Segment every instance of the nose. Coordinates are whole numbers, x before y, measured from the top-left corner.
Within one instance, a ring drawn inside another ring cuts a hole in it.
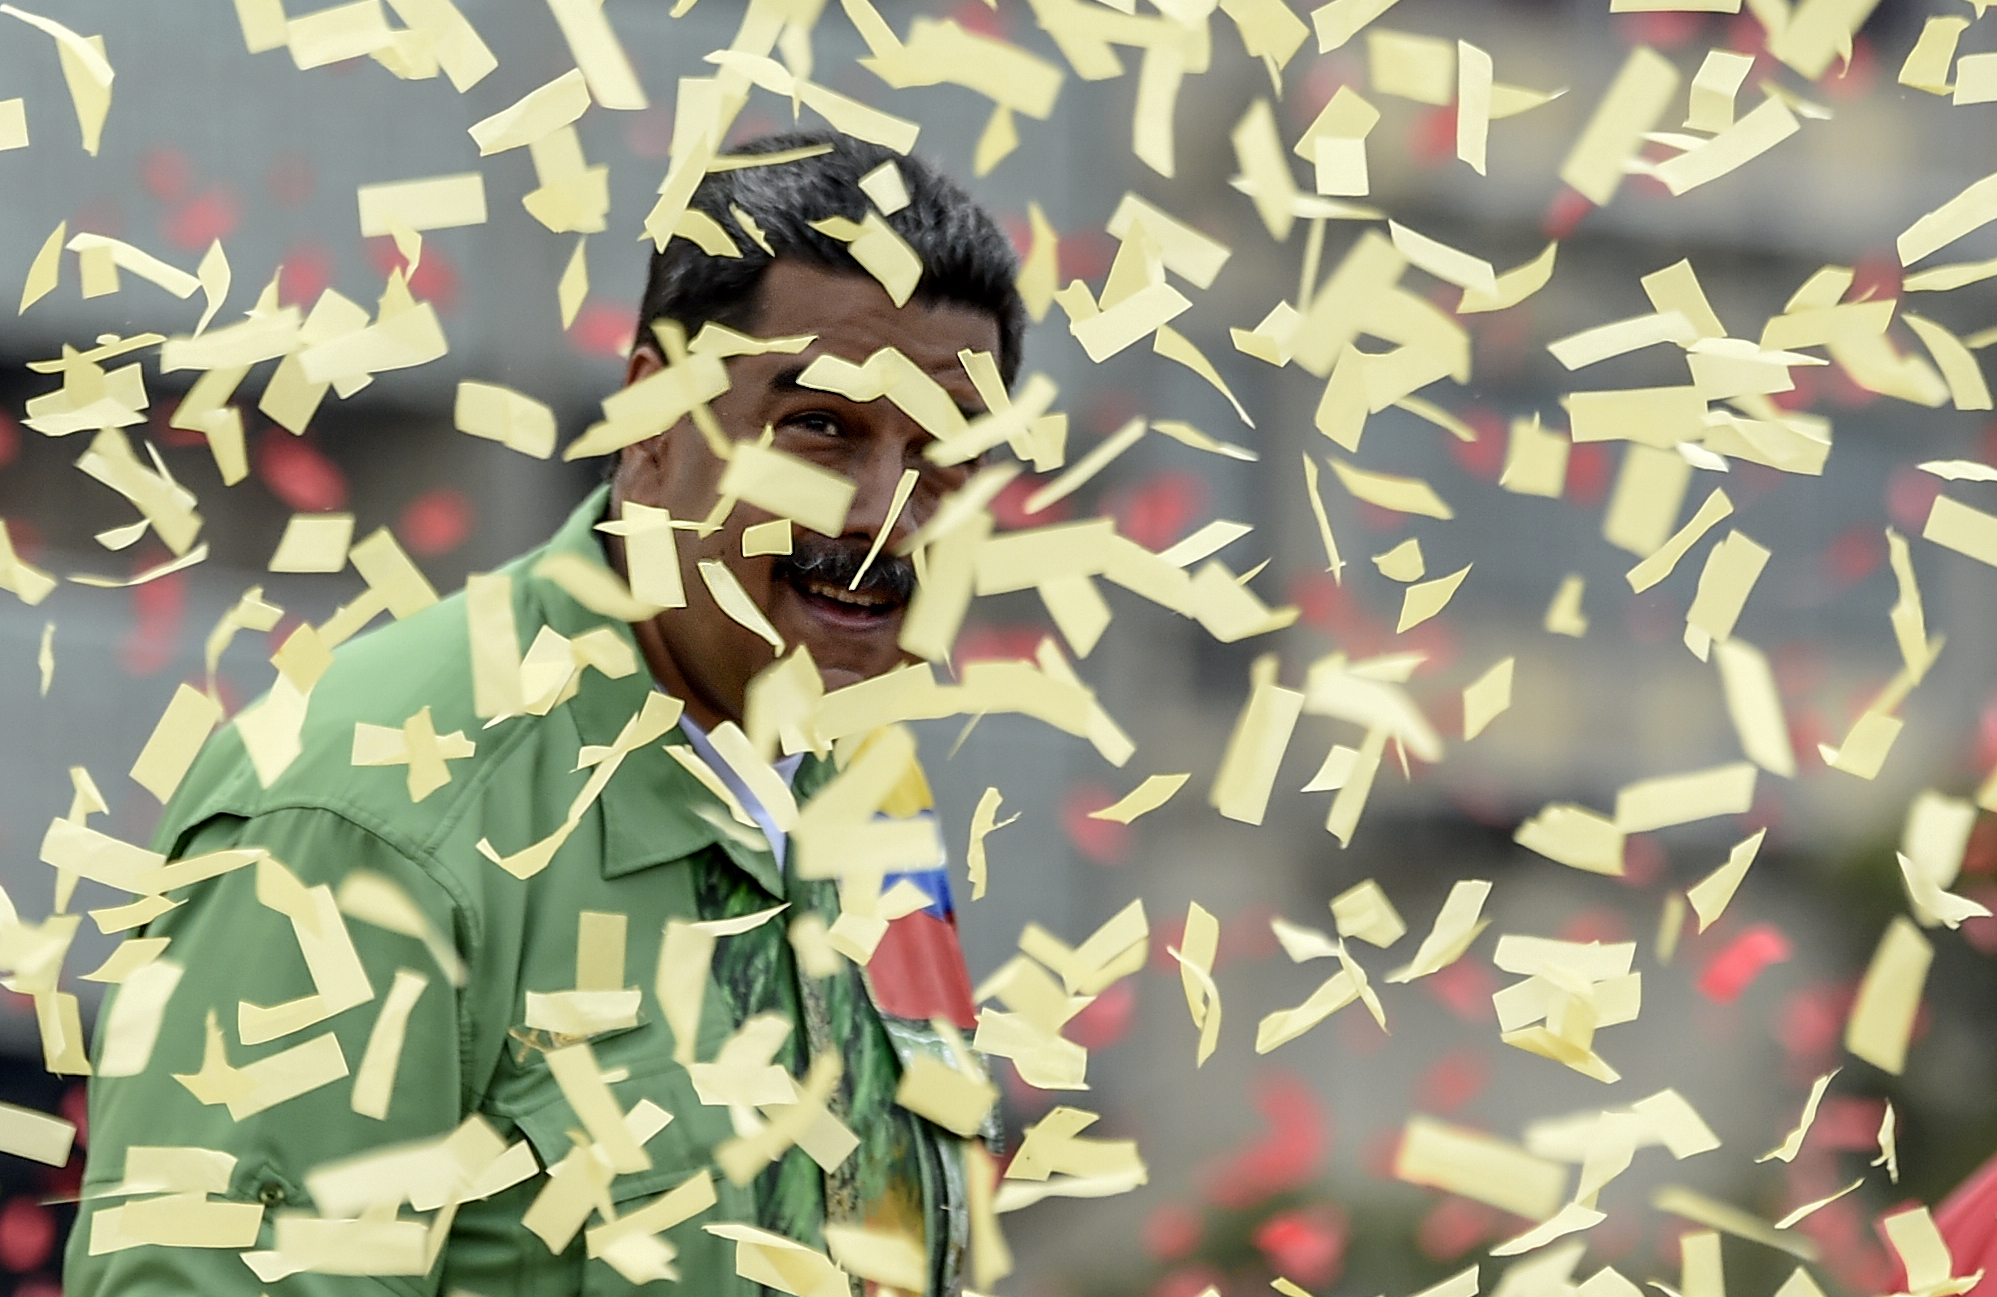
[[[890,547],[913,533],[920,524],[914,494],[918,470],[908,464],[908,443],[916,438],[889,435],[873,438],[865,454],[851,463],[850,471],[856,490],[845,524],[845,534],[874,542],[885,528],[889,530],[881,548]],[[914,428],[915,437],[927,438],[919,428]]]

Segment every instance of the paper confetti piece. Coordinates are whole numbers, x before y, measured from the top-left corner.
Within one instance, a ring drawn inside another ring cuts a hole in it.
[[[1786,1252],[1800,1260],[1815,1261],[1818,1255],[1817,1245],[1812,1239],[1778,1231],[1761,1219],[1730,1205],[1677,1186],[1665,1186],[1651,1194],[1651,1205],[1657,1209],[1735,1236]]]
[[[1590,872],[1619,876],[1623,873],[1624,830],[1620,815],[1613,820],[1579,806],[1555,802],[1545,807],[1535,816],[1522,823],[1513,838],[1517,843],[1559,863]]]
[[[1626,162],[1635,154],[1645,132],[1651,130],[1662,116],[1679,85],[1680,75],[1670,62],[1645,45],[1632,50],[1561,166],[1560,179],[1599,206],[1608,204],[1621,184]]]
[[[1936,496],[1922,533],[1923,538],[1993,566],[1997,566],[1997,517],[1963,504],[1946,496]]]
[[[1511,708],[1515,658],[1509,656],[1496,663],[1463,690],[1463,734],[1466,741],[1476,738],[1497,716]]]
[[[222,707],[210,696],[181,683],[130,771],[132,778],[163,804],[169,801],[209,735],[222,720]]]
[[[1393,1174],[1400,1180],[1453,1192],[1536,1221],[1555,1215],[1567,1173],[1560,1164],[1539,1158],[1508,1142],[1420,1115],[1407,1121],[1396,1157]]]
[[[1345,488],[1355,497],[1388,510],[1448,520],[1454,517],[1453,510],[1422,480],[1357,469],[1332,458],[1330,463]]]
[[[1409,964],[1389,974],[1385,980],[1391,983],[1403,983],[1438,972],[1457,960],[1489,923],[1479,917],[1492,885],[1484,880],[1461,879],[1454,883],[1430,930]]]
[[[1933,954],[1927,938],[1904,916],[1893,916],[1868,966],[1846,1025],[1844,1044],[1848,1052],[1896,1076],[1903,1071],[1914,1021]]]
[[[1834,1069],[1813,1082],[1810,1093],[1805,1102],[1797,1124],[1777,1147],[1756,1158],[1757,1163],[1776,1159],[1786,1163],[1793,1162],[1816,1116],[1818,1108],[1831,1082],[1840,1069]],[[1787,1224],[1777,1224],[1776,1229],[1787,1228]]]
[[[1471,569],[1472,564],[1447,576],[1409,586],[1404,593],[1402,610],[1396,627],[1396,633],[1402,633],[1438,614],[1445,608]]]
[[[398,226],[416,232],[483,224],[487,218],[483,176],[477,171],[422,179],[360,186],[358,190],[360,233],[365,237],[387,236]]]
[[[1701,933],[1717,920],[1730,901],[1754,860],[1767,831],[1760,830],[1734,847],[1725,863],[1686,892],[1686,899],[1697,914]]]

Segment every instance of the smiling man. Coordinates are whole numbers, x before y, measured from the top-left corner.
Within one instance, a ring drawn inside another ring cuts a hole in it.
[[[987,352],[1008,384],[1017,370],[1023,322],[1012,249],[989,217],[923,163],[842,137],[789,135],[747,144],[739,155],[790,157],[708,174],[692,199],[743,254],[713,257],[678,237],[654,258],[627,384],[642,383],[707,324],[808,344],[732,356],[706,431],[690,416],[627,440],[601,486],[546,546],[316,663],[296,654],[281,664],[310,700],[296,745],[273,759],[267,735],[243,719],[212,739],[170,803],[154,845],[171,861],[199,859],[144,931],[165,949],[112,993],[100,1018],[83,1204],[65,1278],[71,1294],[189,1292],[603,1294],[675,1277],[688,1293],[751,1293],[776,1257],[810,1269],[773,1236],[845,1258],[853,1283],[956,1292],[970,1265],[977,1121],[935,1125],[904,1081],[918,1058],[976,1071],[956,1036],[974,1021],[942,863],[885,879],[906,901],[885,926],[842,939],[840,883],[801,875],[785,830],[836,771],[830,756],[800,751],[763,764],[741,732],[750,682],[778,656],[754,622],[811,656],[828,690],[879,675],[905,660],[897,641],[917,569],[894,550],[976,466],[932,463],[930,432],[891,400],[853,400],[804,381],[821,357],[857,366],[892,348],[970,416],[984,408],[959,353]],[[745,532],[776,517],[744,501],[724,502],[717,430],[732,446],[757,442],[851,484],[851,503],[836,536],[791,524],[789,553],[745,553]],[[589,610],[554,573],[586,565],[624,573],[635,505],[690,524],[674,532],[685,604],[629,624]],[[892,160],[910,199],[885,219],[923,262],[920,283],[902,306],[814,221],[868,218],[861,178]],[[879,814],[933,817],[919,772],[909,765]],[[713,590],[740,591],[756,611],[725,608]]]

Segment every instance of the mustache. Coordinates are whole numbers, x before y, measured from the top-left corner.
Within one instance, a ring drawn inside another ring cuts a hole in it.
[[[794,530],[792,553],[774,557],[773,576],[785,581],[812,580],[848,588],[864,563],[872,542],[856,537],[827,538],[800,528]],[[911,558],[898,556],[883,548],[856,589],[891,596],[898,602],[907,602],[916,590],[916,574]]]

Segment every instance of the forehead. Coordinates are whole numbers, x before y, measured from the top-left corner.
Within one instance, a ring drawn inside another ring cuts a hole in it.
[[[939,381],[957,380],[967,387],[969,382],[956,355],[961,349],[998,353],[1001,332],[995,316],[958,303],[928,303],[913,298],[898,309],[878,282],[865,275],[828,269],[790,259],[779,259],[770,265],[761,282],[761,300],[754,331],[764,337],[814,334],[817,340],[798,359],[826,353],[860,364],[882,347],[894,347]]]

